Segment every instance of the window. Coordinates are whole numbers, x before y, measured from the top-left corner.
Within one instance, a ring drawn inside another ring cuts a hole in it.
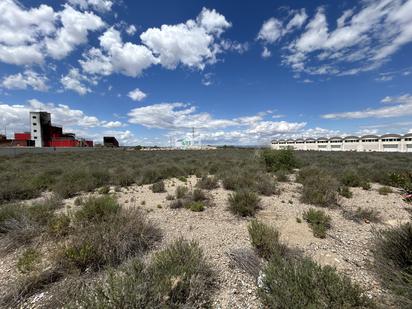
[[[32,116],[33,120],[34,119],[38,118],[36,116]]]
[[[36,129],[32,131],[34,131],[36,134],[37,130]]]
[[[412,141],[412,138],[405,138],[405,141]]]
[[[35,136],[34,139],[37,139],[37,136]]]
[[[36,126],[37,124],[38,123],[33,123],[33,126]]]

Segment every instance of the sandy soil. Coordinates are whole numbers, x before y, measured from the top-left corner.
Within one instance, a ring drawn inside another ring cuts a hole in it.
[[[332,227],[328,232],[326,239],[315,238],[306,222],[298,223],[296,218],[302,218],[302,213],[313,206],[300,203],[300,183],[278,183],[281,190],[280,196],[262,197],[262,208],[257,215],[258,219],[278,228],[281,233],[281,238],[288,246],[297,248],[323,265],[332,265],[361,285],[367,292],[370,297],[386,296],[377,279],[367,266],[372,262],[371,245],[373,229],[396,225],[409,219],[409,214],[406,209],[412,207],[403,201],[395,188],[393,193],[381,196],[377,191],[380,185],[373,184],[369,192],[358,188],[351,188],[353,195],[352,199],[341,198],[341,208],[324,210],[332,217]],[[196,240],[204,250],[206,257],[217,273],[217,286],[214,299],[214,308],[261,308],[256,292],[256,283],[253,277],[237,268],[232,268],[228,254],[231,250],[241,248],[251,248],[247,228],[250,219],[238,218],[227,211],[227,197],[231,192],[220,188],[208,192],[214,205],[199,213],[184,209],[173,210],[168,207],[167,194],[174,194],[177,186],[185,184],[192,189],[198,180],[193,176],[188,179],[187,184],[175,179],[165,181],[167,193],[152,193],[149,185],[141,186],[133,185],[116,193],[121,204],[128,207],[139,207],[146,211],[149,219],[163,231],[163,239],[157,250],[161,249],[174,240],[180,237],[191,240]],[[381,223],[376,224],[363,222],[358,223],[344,218],[343,212],[359,208],[373,208],[380,212]],[[15,256],[11,254],[0,259],[0,286],[12,280],[15,272]],[[68,209],[74,208],[74,199],[64,201]]]

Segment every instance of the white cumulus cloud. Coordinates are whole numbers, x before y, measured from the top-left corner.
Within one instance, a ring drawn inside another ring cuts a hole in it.
[[[408,94],[397,97],[385,97],[381,102],[386,106],[377,108],[370,108],[363,110],[346,112],[326,114],[321,117],[328,119],[350,119],[373,118],[388,118],[408,116],[412,116],[412,96]]]
[[[43,75],[41,75],[31,70],[27,70],[22,73],[18,73],[13,75],[5,76],[1,83],[2,87],[9,89],[18,89],[23,90],[29,87],[35,90],[40,91],[47,91],[48,89],[47,83],[48,79]]]
[[[64,88],[65,89],[74,91],[81,95],[84,95],[92,91],[91,90],[91,89],[84,84],[84,81],[89,82],[89,79],[81,74],[79,70],[80,69],[74,68],[72,69],[71,69],[67,75],[63,76],[62,76],[60,81]]]
[[[113,1],[107,0],[69,0],[68,2],[74,7],[78,7],[83,10],[92,9],[102,12],[110,11],[113,5]]]
[[[72,52],[76,47],[87,42],[88,33],[102,28],[105,24],[100,17],[90,12],[81,12],[76,10],[71,6],[66,3],[61,11],[56,11],[50,6],[42,4],[36,8],[26,8],[19,2],[15,0],[0,0],[0,61],[10,64],[19,65],[26,65],[39,64],[43,63],[46,57],[51,57],[55,59],[62,59]]]
[[[141,101],[147,97],[147,94],[142,91],[138,88],[136,88],[128,93],[128,97],[132,99],[134,101]]]
[[[303,72],[313,75],[354,75],[361,72],[373,70],[389,60],[392,55],[405,45],[412,42],[412,0],[378,0],[374,1],[362,1],[354,7],[343,12],[333,24],[329,23],[327,8],[320,7],[313,17],[308,18],[305,12],[301,11],[298,16],[293,17],[286,26],[282,26],[283,22],[272,18],[270,24],[264,23],[258,37],[266,43],[277,43],[282,44],[283,63],[291,68],[296,72]],[[295,31],[304,29],[294,37],[289,40],[283,40],[283,31],[288,29]],[[308,19],[306,26],[302,27]]]

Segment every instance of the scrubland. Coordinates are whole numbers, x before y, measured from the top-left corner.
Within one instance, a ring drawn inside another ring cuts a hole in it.
[[[163,151],[151,152],[118,150],[84,153],[25,155],[15,158],[0,158],[0,307],[57,308],[303,308],[406,308],[412,306],[412,204],[407,195],[412,193],[412,156],[408,154],[299,152],[250,149],[222,149],[206,151]]]

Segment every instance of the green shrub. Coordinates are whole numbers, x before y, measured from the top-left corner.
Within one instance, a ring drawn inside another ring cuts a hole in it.
[[[361,186],[363,190],[369,190],[371,189],[371,185],[370,183],[365,181],[366,182],[363,182]]]
[[[315,171],[313,175],[305,175],[302,182],[303,186],[301,198],[302,202],[316,205],[324,207],[334,207],[337,203],[337,193],[339,185],[335,178],[320,170]]]
[[[193,201],[197,202],[207,200],[207,198],[205,194],[202,190],[198,189],[194,189],[192,193],[192,197],[191,197]]]
[[[166,249],[156,254],[148,268],[149,273],[152,281],[154,295],[159,295],[166,300],[166,306],[179,307],[177,306],[191,303],[197,307],[204,306],[209,303],[210,288],[212,287],[213,273],[205,259],[202,251],[196,242],[188,242],[180,239],[173,243]]]
[[[274,172],[282,169],[290,171],[294,168],[298,167],[298,163],[296,157],[295,159],[294,151],[291,149],[277,150],[265,149],[261,154],[266,167],[267,171]]]
[[[347,169],[349,170],[345,170],[340,180],[343,185],[349,187],[360,187],[364,181],[363,180],[356,171],[352,169]]]
[[[373,252],[374,256],[374,268],[381,281],[383,286],[389,289],[396,296],[396,300],[400,307],[408,308],[412,306],[412,222],[395,227],[375,232]]]
[[[348,198],[352,198],[353,197],[353,193],[350,191],[349,187],[347,187],[346,185],[344,186],[339,187],[338,192],[341,196]]]
[[[382,188],[381,186],[378,190],[378,191],[380,195],[387,195],[394,192],[392,190],[390,187],[384,186]]]
[[[198,180],[198,181],[196,185],[197,187],[202,189],[209,190],[215,189],[219,187],[218,179],[214,177],[210,176],[205,176]]]
[[[3,246],[0,250],[9,250],[24,245],[28,244],[36,237],[42,234],[46,229],[50,221],[54,218],[56,209],[61,206],[61,201],[57,199],[48,199],[42,202],[38,202],[31,204],[12,204],[0,205],[0,234],[7,234],[7,238],[4,239]]]
[[[229,201],[229,209],[233,214],[242,216],[243,217],[250,216],[254,216],[256,212],[260,207],[260,200],[258,196],[254,192],[246,190],[240,190],[230,194],[228,201]]]
[[[83,191],[85,192],[90,191],[97,187],[96,181],[87,171],[83,170],[71,170],[64,173],[55,184],[53,187],[53,191],[60,195],[63,198],[68,198],[72,197],[76,194]]]
[[[378,211],[372,208],[368,208],[364,209],[365,208],[358,207],[356,211],[352,212],[345,211],[344,216],[348,219],[352,220],[359,223],[362,222],[367,221],[375,223],[377,223],[381,222],[380,216]]]
[[[186,186],[178,186],[176,189],[175,194],[177,199],[179,199],[184,198],[187,194],[189,190],[188,189]]]
[[[276,183],[272,177],[272,176],[264,174],[260,174],[256,179],[256,189],[258,193],[266,196],[270,196],[278,193],[278,191],[276,187]]]
[[[166,192],[165,187],[165,185],[162,179],[161,181],[159,181],[153,184],[151,187],[152,192],[157,193],[159,193]]]
[[[110,187],[108,186],[104,186],[100,188],[98,192],[100,193],[98,194],[108,194],[110,191]]]
[[[48,230],[49,234],[57,238],[67,236],[70,232],[70,217],[64,214],[60,214],[62,215],[56,215],[49,221],[48,226]]]
[[[87,242],[78,242],[80,243],[75,243],[67,246],[64,250],[62,256],[59,258],[62,260],[66,267],[75,268],[83,272],[90,267],[94,267],[96,269],[100,267],[103,263],[97,253],[94,246]]]
[[[279,232],[274,228],[256,220],[252,220],[248,226],[248,231],[252,246],[256,249],[257,253],[263,258],[268,260],[274,255],[278,255],[283,256],[286,250],[286,246],[280,243],[279,236]]]
[[[169,205],[170,208],[173,209],[179,209],[183,207],[184,205],[182,200],[180,199],[175,199],[177,200],[173,200]]]
[[[412,172],[410,171],[402,171],[404,172],[395,173],[391,173],[389,176],[390,181],[390,185],[401,188],[402,189],[408,193],[412,193]]]
[[[249,189],[254,187],[255,185],[255,181],[254,176],[253,174],[246,171],[238,172],[240,171],[230,171],[232,172],[227,172],[222,175],[222,182],[224,189],[229,190],[240,190],[249,188]]]
[[[315,237],[321,238],[325,238],[327,229],[329,229],[331,225],[330,224],[331,218],[322,210],[317,210],[312,208],[303,214],[304,221],[305,220],[306,220],[310,226],[312,230]]]
[[[92,197],[86,200],[78,211],[76,211],[75,216],[76,221],[80,222],[84,222],[84,224],[88,224],[88,222],[98,222],[106,220],[112,216],[120,211],[120,206],[114,198],[110,196],[102,196],[100,197]]]
[[[41,261],[41,256],[39,252],[35,249],[33,248],[29,248],[24,251],[19,257],[17,261],[17,269],[22,273],[28,273],[34,271],[39,265]]]
[[[275,174],[277,181],[282,182],[288,182],[289,180],[288,174],[289,174],[287,170],[281,169],[277,171],[276,172]]]
[[[74,205],[76,206],[80,206],[83,202],[83,198],[79,196],[80,197],[76,197],[74,201]]]
[[[106,308],[109,303],[111,308],[203,308],[211,306],[210,296],[213,287],[214,275],[201,250],[197,243],[178,240],[170,245],[163,251],[156,254],[148,266],[136,259],[120,272],[111,272],[104,281],[95,283],[83,291],[80,298],[73,301],[73,307],[92,308]]]
[[[8,233],[10,230],[10,223],[13,222],[17,222],[23,220],[23,218],[27,213],[26,208],[21,204],[2,204],[4,205],[0,205],[0,234],[4,233]]]
[[[160,231],[147,221],[139,210],[135,208],[130,208],[126,209],[120,209],[115,212],[107,213],[103,216],[93,217],[93,219],[86,222],[78,222],[81,224],[75,224],[72,234],[59,253],[55,256],[56,262],[68,271],[76,271],[83,272],[88,269],[97,270],[109,266],[116,266],[125,260],[142,254],[148,250],[154,243],[160,239]],[[101,220],[94,220],[99,217]]]
[[[364,293],[358,285],[354,284],[346,277],[337,273],[335,269],[329,266],[320,266],[308,258],[298,259],[286,259],[275,255],[269,262],[263,271],[262,284],[259,288],[258,293],[265,307],[270,308],[332,308],[336,309],[345,308],[374,308],[375,306],[364,294]]]
[[[178,176],[177,179],[184,183],[188,182],[187,181],[187,177],[185,176]]]
[[[202,202],[198,202],[195,201],[191,202],[184,206],[188,209],[189,209],[194,212],[200,212],[204,211],[204,204]]]

